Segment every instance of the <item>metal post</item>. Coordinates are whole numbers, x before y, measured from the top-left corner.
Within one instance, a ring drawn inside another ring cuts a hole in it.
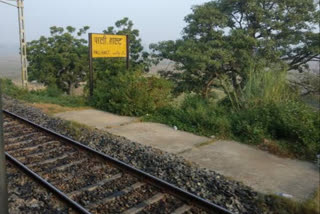
[[[28,83],[27,66],[27,56],[26,45],[25,32],[24,13],[24,7],[23,0],[17,0],[18,15],[19,29],[20,47],[21,66],[21,67],[22,87],[27,88]]]
[[[93,95],[93,70],[92,53],[92,33],[89,33],[89,39],[88,37],[89,45],[88,43],[89,47],[89,93],[91,99]]]
[[[126,44],[127,53],[126,62],[126,67],[128,71],[129,69],[129,37],[130,36],[126,35],[126,41],[127,39]]]
[[[3,130],[3,121],[2,103],[2,96],[1,89],[2,85],[0,80],[0,213],[7,214],[8,214],[8,197],[6,175],[5,155],[4,149]]]

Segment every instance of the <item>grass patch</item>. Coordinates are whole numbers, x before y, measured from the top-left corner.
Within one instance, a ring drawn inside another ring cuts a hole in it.
[[[287,158],[295,158],[295,154],[292,153],[288,147],[288,145],[291,143],[283,140],[277,140],[277,141],[265,139],[258,145],[258,148],[262,150],[267,151],[280,157]]]
[[[260,205],[263,206],[267,206],[269,211],[272,211],[273,213],[282,214],[319,214],[320,212],[320,187],[319,187],[313,197],[306,201],[302,202],[300,202],[289,199],[274,195],[266,196],[264,202],[267,205]]]
[[[73,138],[78,139],[80,139],[83,134],[83,130],[87,130],[91,131],[95,129],[91,127],[77,122],[75,121],[64,121],[66,122],[66,126],[68,129],[72,134]]]
[[[29,91],[21,88],[13,84],[11,80],[5,79],[0,79],[3,92],[5,94],[14,98],[21,100],[23,100],[30,103],[46,103],[59,105],[65,107],[82,107],[87,106],[85,98],[81,96],[71,96],[64,94],[61,90],[56,87],[52,86],[42,90],[35,90]]]

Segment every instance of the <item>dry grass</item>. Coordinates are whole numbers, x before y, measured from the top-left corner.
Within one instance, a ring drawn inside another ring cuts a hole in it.
[[[75,111],[79,110],[90,109],[90,107],[66,107],[59,105],[55,104],[41,103],[33,103],[29,105],[40,109],[45,113],[49,115],[52,115],[58,113],[69,111]]]
[[[266,151],[279,157],[286,158],[296,158],[294,157],[296,156],[286,149],[282,148],[277,142],[270,140],[264,139],[264,141],[260,144],[257,147],[262,150]]]
[[[314,213],[320,214],[320,186],[319,186],[316,192],[313,197],[309,200],[305,202],[305,205],[308,209],[313,210],[316,212]]]
[[[267,206],[267,210],[271,211],[271,213],[284,214],[320,214],[320,186],[319,186],[316,191],[313,197],[312,196],[309,200],[302,202],[300,202],[274,195],[269,196],[269,201]]]

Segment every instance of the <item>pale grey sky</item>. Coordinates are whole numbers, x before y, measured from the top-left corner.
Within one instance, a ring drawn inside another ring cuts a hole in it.
[[[117,1],[103,0],[24,0],[25,10],[26,38],[28,42],[38,38],[42,35],[49,35],[49,26],[65,26],[70,25],[78,28],[85,25],[91,26],[90,32],[101,32],[116,21],[124,17],[129,17],[134,23],[136,28],[140,30],[140,34],[144,45],[148,45],[153,42],[164,40],[172,40],[177,39],[180,35],[183,27],[185,26],[184,17],[191,12],[191,6],[201,4],[210,0],[159,0],[155,1],[147,0],[117,0]],[[18,44],[18,32],[17,9],[6,5],[0,2],[0,44],[13,45]]]

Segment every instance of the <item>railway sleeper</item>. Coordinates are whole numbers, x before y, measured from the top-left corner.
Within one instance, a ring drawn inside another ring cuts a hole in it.
[[[28,134],[32,132],[35,131],[33,128],[26,128],[23,126],[19,126],[5,127],[4,125],[4,136],[5,138],[10,137],[14,137],[18,135],[25,134],[23,135]]]
[[[42,161],[35,162],[31,164],[27,164],[28,168],[31,168],[35,166],[39,167],[39,166],[51,163],[55,163],[53,162],[60,160],[65,159],[74,154],[75,153],[77,152],[70,152],[72,153],[67,153],[57,157],[45,160],[41,162]]]
[[[37,132],[30,132],[32,133],[27,133],[24,135],[16,136],[8,137],[7,135],[6,139],[6,143],[17,142],[17,141],[21,141],[25,139],[27,139],[37,134],[39,135],[41,133]]]
[[[54,142],[55,141],[40,142],[36,142],[32,139],[28,139],[30,140],[27,140],[11,144],[5,145],[5,147],[6,151],[10,152],[20,150],[33,150],[37,149],[41,146]]]
[[[41,151],[18,157],[17,158],[22,162],[29,162],[31,160],[32,162],[37,161],[42,161],[37,159],[46,159],[51,158],[55,156],[57,156],[57,154],[61,154],[61,151],[59,151],[59,148],[55,147],[57,148],[49,149],[46,151]]]
[[[61,145],[59,142],[50,142],[48,143],[41,144],[33,147],[36,147],[32,149],[24,149],[16,150],[9,153],[20,160],[26,159],[24,158],[28,157],[32,157],[35,156],[40,155],[45,152],[50,153],[58,149],[56,148]]]
[[[117,198],[122,196],[128,193],[138,189],[146,185],[146,183],[138,182],[134,184],[119,191],[114,193],[107,197],[94,203],[91,203],[87,206],[85,207],[88,209],[94,209],[98,207],[99,205],[106,204],[116,199]]]
[[[136,214],[144,209],[150,205],[156,203],[161,200],[165,197],[165,194],[161,193],[157,193],[157,194],[150,198],[142,202],[127,210],[121,213],[124,214]]]
[[[73,198],[76,196],[77,196],[86,191],[89,192],[96,190],[99,187],[106,184],[111,182],[117,179],[120,179],[123,175],[122,173],[118,173],[118,174],[112,176],[112,177],[102,180],[97,183],[84,187],[79,190],[77,190],[66,194],[70,197]]]
[[[179,207],[175,210],[171,213],[173,214],[183,214],[191,210],[192,207],[186,204],[183,205]]]

